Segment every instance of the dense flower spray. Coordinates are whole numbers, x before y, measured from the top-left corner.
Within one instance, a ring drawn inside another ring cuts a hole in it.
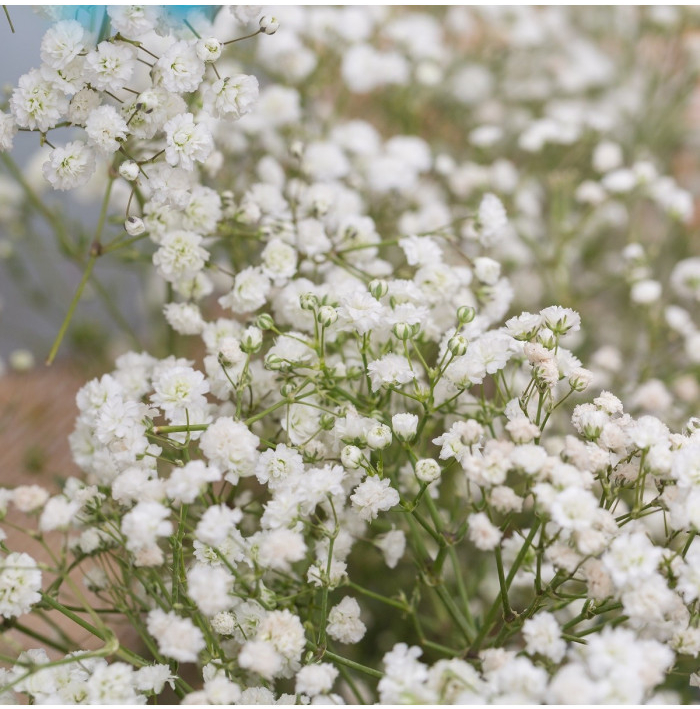
[[[179,15],[153,7],[111,7],[98,33],[67,17],[52,24],[41,43],[41,65],[21,77],[0,117],[0,148],[9,151],[18,131],[36,133],[42,143],[42,176],[53,189],[83,191],[104,185],[101,215],[87,254],[85,275],[48,359],[53,360],[97,259],[124,252],[147,262],[150,279],[166,294],[156,317],[176,334],[161,357],[133,350],[117,356],[113,369],[81,387],[71,449],[80,473],[51,493],[36,484],[0,491],[1,512],[34,516],[37,539],[51,551],[48,563],[0,540],[0,612],[7,627],[26,632],[23,615],[59,613],[99,643],[94,651],[46,628],[46,649],[26,650],[0,671],[3,698],[28,697],[35,703],[143,703],[155,697],[195,704],[310,703],[566,703],[689,701],[700,644],[697,532],[700,528],[700,422],[690,416],[697,404],[698,335],[691,308],[700,296],[700,262],[684,245],[676,261],[653,270],[656,240],[643,245],[635,209],[679,234],[694,215],[691,195],[663,170],[662,147],[640,129],[639,146],[622,143],[629,115],[656,83],[622,52],[605,52],[592,38],[619,31],[596,18],[639,19],[635,31],[662,43],[677,21],[698,22],[691,9],[604,9],[583,17],[571,8],[449,8],[430,12],[383,8],[239,8]],[[620,302],[642,322],[633,343],[624,342],[596,311],[601,274],[621,286]],[[446,116],[466,116],[457,140],[439,126],[431,141],[417,136],[427,98]],[[476,60],[479,46],[510,48],[494,66]],[[377,125],[355,116],[374,91]],[[125,618],[139,641],[118,636],[111,617]],[[657,358],[660,332],[673,337],[667,358]],[[622,223],[625,242],[600,245]],[[694,76],[691,52],[678,77]],[[593,263],[584,280],[573,271]]]

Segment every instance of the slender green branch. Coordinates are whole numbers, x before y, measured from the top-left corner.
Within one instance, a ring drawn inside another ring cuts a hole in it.
[[[11,19],[7,5],[3,5],[3,9],[8,22],[12,33],[14,34],[15,33],[15,29]]]

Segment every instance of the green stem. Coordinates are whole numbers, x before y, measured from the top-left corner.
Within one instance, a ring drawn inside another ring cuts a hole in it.
[[[3,9],[10,27],[11,31],[14,35],[15,29],[13,24],[9,13],[7,5],[3,5]]]
[[[363,673],[369,676],[380,679],[384,676],[382,672],[353,661],[338,655],[330,651],[326,650],[324,656],[336,663],[340,664]]]
[[[86,286],[98,256],[96,252],[91,254],[79,285],[77,289],[52,347],[46,360],[46,365],[50,366],[53,362],[74,314],[78,303]]]

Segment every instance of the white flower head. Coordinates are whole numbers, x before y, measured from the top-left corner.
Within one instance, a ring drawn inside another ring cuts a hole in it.
[[[68,143],[65,147],[58,147],[52,150],[48,159],[44,164],[42,170],[44,176],[56,190],[69,190],[86,184],[92,176],[96,167],[94,151],[80,140]]]
[[[213,140],[209,128],[203,123],[195,123],[193,114],[188,113],[174,116],[164,126],[166,137],[166,146],[165,155],[168,163],[174,167],[179,166],[187,170],[192,170],[197,162],[204,163],[213,150]]]

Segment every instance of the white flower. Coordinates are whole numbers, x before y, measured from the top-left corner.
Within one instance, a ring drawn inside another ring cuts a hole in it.
[[[327,631],[329,636],[340,643],[349,644],[353,644],[359,642],[366,632],[366,627],[360,619],[360,607],[356,600],[352,597],[346,596],[343,600],[331,609],[328,615]]]
[[[84,685],[86,693],[85,701],[90,705],[111,704],[125,704],[140,703],[139,698],[134,686],[134,668],[129,664],[122,662],[114,662],[110,664],[101,664],[93,669]]]
[[[338,314],[351,328],[361,334],[364,334],[375,328],[380,322],[383,309],[381,303],[365,290],[355,290],[350,294],[343,297],[338,310]]]
[[[40,50],[42,61],[56,69],[61,69],[71,62],[84,48],[83,38],[84,34],[83,26],[75,20],[63,20],[54,24],[43,36]]]
[[[157,61],[156,66],[160,73],[163,86],[166,90],[175,93],[187,93],[195,91],[201,83],[205,68],[204,62],[198,56],[194,46],[185,41],[177,41]]]
[[[47,490],[37,485],[23,485],[14,489],[12,495],[12,502],[18,510],[25,513],[33,511],[43,506],[49,498],[49,494]]]
[[[196,276],[198,272],[202,270],[209,257],[208,251],[201,247],[202,237],[196,233],[183,230],[177,230],[166,233],[161,240],[160,247],[153,256],[153,263],[157,266],[159,274],[167,281],[173,281]]]
[[[415,374],[408,361],[404,356],[397,354],[390,353],[383,356],[381,359],[373,361],[368,364],[367,370],[371,380],[373,391],[377,391],[383,385],[389,385],[396,386],[404,384],[415,379]]]
[[[12,149],[14,138],[17,131],[17,127],[12,116],[1,111],[0,112],[0,151],[7,151]]]
[[[679,296],[692,300],[700,301],[700,257],[692,257],[678,262],[673,269],[670,278],[670,282],[672,287]]]
[[[175,467],[165,484],[165,491],[169,499],[175,502],[192,504],[208,483],[219,481],[222,476],[220,471],[216,467],[208,466],[201,460],[193,460],[180,467]]]
[[[85,185],[93,175],[96,166],[94,152],[81,141],[74,141],[63,147],[59,147],[51,150],[49,158],[43,165],[42,171],[44,176],[56,190],[66,190]]]
[[[233,577],[228,570],[221,566],[212,566],[200,563],[194,565],[187,573],[187,594],[195,603],[200,611],[207,616],[213,616],[228,609],[233,605],[234,599],[229,595],[233,587]]]
[[[19,127],[45,132],[57,124],[68,109],[68,99],[49,82],[44,79],[39,70],[34,69],[20,77],[18,85],[14,90],[10,99],[11,111]]]
[[[574,332],[579,330],[581,320],[580,316],[577,312],[570,309],[554,305],[546,308],[540,311],[540,315],[545,325],[557,334],[564,334],[568,332]]]
[[[85,124],[86,132],[91,143],[99,150],[104,153],[109,154],[116,152],[126,138],[128,131],[127,123],[114,107],[107,105],[103,105],[91,111],[87,117]]]
[[[211,463],[228,472],[226,479],[236,481],[239,476],[246,477],[254,474],[258,457],[257,448],[260,439],[248,430],[244,423],[235,421],[229,417],[221,417],[211,424],[202,436],[200,442],[201,450]]]
[[[398,242],[405,254],[408,264],[414,266],[420,266],[431,265],[442,261],[442,250],[438,244],[434,240],[429,237],[409,236],[403,238]]]
[[[598,508],[598,502],[591,492],[574,487],[561,491],[555,498],[550,509],[552,520],[562,528],[576,531],[580,531],[590,528],[595,521]]]
[[[624,534],[616,538],[602,558],[603,563],[617,586],[621,588],[636,583],[643,583],[654,574],[663,555],[662,549],[653,545],[645,534],[638,532]]]
[[[68,500],[64,495],[58,495],[51,498],[45,505],[39,520],[39,529],[42,531],[50,531],[58,529],[65,529],[69,527],[80,507],[79,502]]]
[[[267,484],[270,489],[275,489],[287,479],[297,477],[304,469],[303,458],[297,450],[282,443],[261,454],[256,465],[255,474],[260,484]]]
[[[296,679],[295,692],[298,694],[304,694],[311,697],[321,694],[325,694],[330,691],[334,682],[338,675],[338,671],[331,663],[321,663],[303,666],[297,674]]]
[[[306,644],[304,628],[299,618],[288,610],[274,610],[267,613],[260,623],[256,634],[255,641],[269,643],[284,661],[280,674],[289,677],[299,666],[299,661]]]
[[[284,572],[289,572],[292,563],[302,560],[306,553],[307,548],[302,533],[287,529],[277,529],[264,532],[257,540],[258,552],[258,561],[265,568],[275,569]]]
[[[126,538],[126,548],[136,554],[145,549],[152,549],[156,546],[158,538],[170,535],[172,531],[172,524],[168,519],[170,515],[170,510],[158,502],[152,501],[144,501],[139,503],[122,518],[121,530]]]
[[[42,575],[35,560],[26,553],[11,553],[4,558],[0,560],[0,616],[15,617],[29,612],[32,606],[41,600],[40,594]]]
[[[204,326],[204,321],[199,307],[193,303],[167,303],[163,309],[165,317],[170,326],[177,332],[184,335],[191,335],[200,334]]]
[[[195,530],[195,538],[199,541],[214,548],[217,548],[224,544],[228,538],[237,532],[236,525],[242,520],[242,514],[240,510],[236,509],[232,509],[223,505],[213,505],[208,507],[200,519]]]
[[[86,87],[76,93],[71,100],[68,110],[68,119],[73,123],[77,125],[84,125],[91,112],[100,106],[100,96],[98,92],[90,88]]]
[[[266,302],[271,286],[269,278],[264,274],[260,268],[251,266],[241,271],[236,275],[233,288],[228,294],[219,298],[219,304],[225,308],[229,308],[235,312],[240,313],[252,312],[263,306]]]
[[[494,549],[500,542],[502,535],[501,531],[494,525],[490,521],[486,513],[481,512],[468,516],[469,530],[468,535],[470,540],[477,548],[483,551],[489,551]]]
[[[466,449],[478,443],[484,433],[483,427],[476,421],[472,419],[455,422],[447,432],[443,433],[440,437],[433,439],[432,443],[442,446],[440,455],[440,459],[446,459],[451,457],[455,457],[459,460]]]
[[[196,53],[200,60],[204,62],[215,62],[221,55],[223,46],[221,42],[214,37],[210,37],[198,40],[196,47]]]
[[[206,402],[205,395],[209,390],[209,385],[202,373],[187,366],[175,366],[162,369],[153,381],[154,394],[149,398],[153,403],[164,411],[168,416],[178,409],[189,409],[203,406]]]
[[[405,551],[406,545],[406,539],[403,531],[394,529],[376,538],[375,545],[382,551],[387,567],[391,569],[395,568]]]
[[[199,654],[206,646],[202,632],[187,618],[182,618],[172,611],[167,613],[158,608],[149,612],[147,618],[147,630],[155,639],[162,655],[180,662],[196,662]]]
[[[480,237],[481,241],[485,246],[489,246],[495,243],[500,236],[507,224],[507,215],[502,203],[495,195],[488,193],[483,197],[478,209],[478,219],[480,230]]]
[[[269,680],[279,675],[282,669],[283,663],[283,659],[270,642],[264,641],[253,640],[245,642],[238,656],[238,663],[240,667],[250,670]]]
[[[163,690],[165,684],[167,683],[173,686],[175,678],[172,675],[169,665],[163,664],[156,664],[154,665],[147,665],[140,668],[135,672],[134,682],[136,689],[142,692],[154,692],[159,695]]]
[[[501,273],[501,264],[493,259],[485,257],[479,257],[474,260],[474,273],[478,280],[487,285],[494,285],[499,280]]]
[[[296,273],[297,267],[297,252],[293,247],[278,238],[269,241],[260,256],[263,273],[271,279],[277,286],[282,285]]]
[[[375,476],[370,476],[356,488],[354,493],[350,498],[354,506],[358,511],[360,518],[369,521],[377,517],[379,511],[385,511],[390,509],[399,503],[400,499],[398,492],[390,486],[391,482],[388,478],[382,479]]]
[[[122,89],[131,78],[136,64],[133,48],[128,44],[116,42],[105,41],[97,45],[96,49],[88,53],[85,63],[86,76],[91,86],[99,91],[109,91],[113,93]]]
[[[566,643],[561,638],[561,628],[553,615],[548,612],[540,612],[524,622],[522,632],[526,642],[526,651],[530,654],[540,654],[558,663],[563,657],[566,651]]]
[[[162,17],[163,7],[144,5],[130,5],[128,6],[108,6],[107,11],[114,29],[120,32],[125,36],[130,37],[137,37],[146,33],[154,29]]]
[[[214,83],[211,88],[210,93],[213,102],[214,114],[219,117],[235,120],[250,112],[258,97],[259,87],[256,77],[248,75],[240,74],[235,76],[222,78]]]
[[[192,170],[197,162],[205,162],[213,149],[213,140],[209,128],[203,123],[195,124],[193,114],[185,113],[174,117],[164,124],[164,129],[166,136],[166,144],[165,155],[168,163],[174,167],[179,166],[187,170]]]

